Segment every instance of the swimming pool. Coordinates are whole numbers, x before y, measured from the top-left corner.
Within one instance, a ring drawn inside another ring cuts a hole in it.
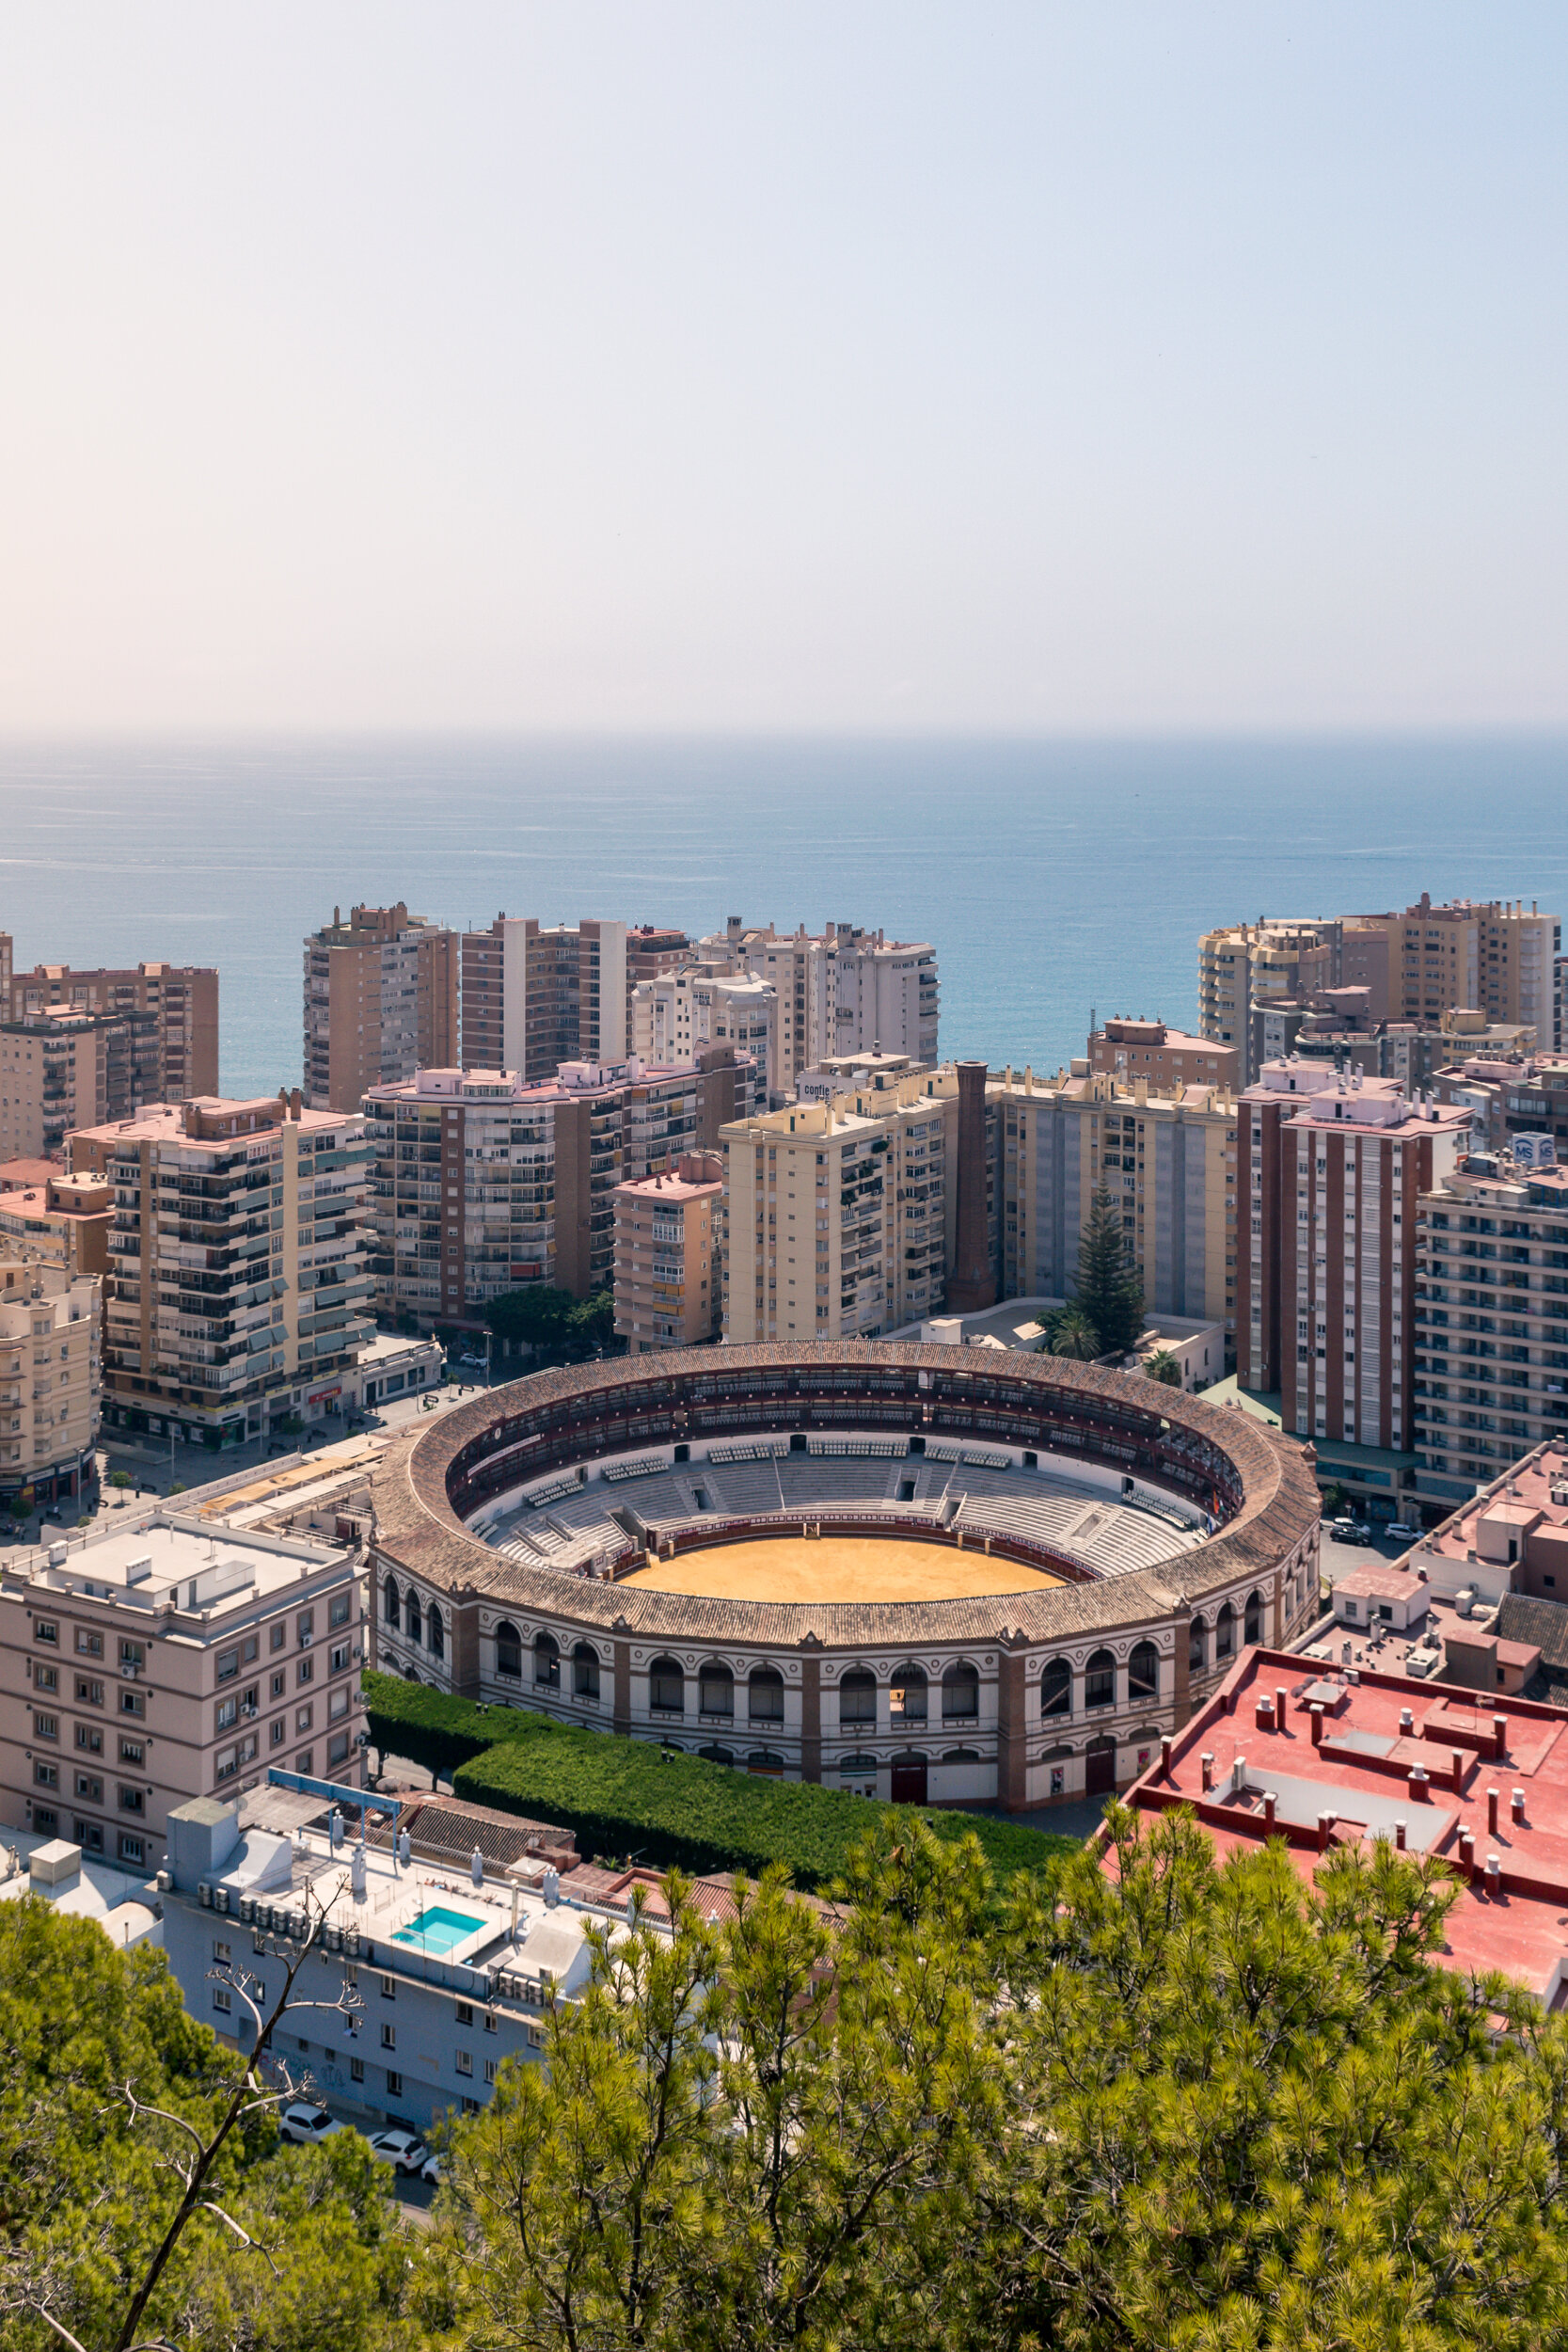
[[[395,1943],[417,1946],[428,1953],[446,1954],[485,1924],[482,1919],[443,1907],[425,1908],[404,1927],[395,1931],[391,1939]]]

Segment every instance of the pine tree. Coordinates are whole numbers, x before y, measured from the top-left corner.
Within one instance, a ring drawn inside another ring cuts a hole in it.
[[[1125,1353],[1132,1348],[1141,1333],[1144,1307],[1141,1280],[1126,1248],[1119,1214],[1107,1188],[1101,1186],[1093,1194],[1088,1219],[1081,1232],[1074,1306],[1099,1333],[1104,1352]]]

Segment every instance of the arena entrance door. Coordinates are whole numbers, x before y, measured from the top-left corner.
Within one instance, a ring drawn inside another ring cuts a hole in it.
[[[924,1805],[927,1800],[927,1762],[924,1755],[910,1753],[893,1757],[891,1768],[891,1798],[893,1803]]]
[[[1116,1787],[1116,1744],[1113,1739],[1106,1737],[1091,1742],[1085,1754],[1085,1795],[1092,1795],[1113,1792]]]

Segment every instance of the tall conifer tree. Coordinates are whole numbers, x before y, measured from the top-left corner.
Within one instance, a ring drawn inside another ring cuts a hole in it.
[[[1094,1192],[1088,1218],[1081,1233],[1074,1306],[1098,1333],[1105,1353],[1131,1351],[1142,1332],[1144,1307],[1141,1280],[1127,1250],[1119,1213],[1108,1189],[1102,1185]]]

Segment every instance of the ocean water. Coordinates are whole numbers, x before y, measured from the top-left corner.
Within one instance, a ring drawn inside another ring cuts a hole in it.
[[[1217,922],[1268,914],[1352,914],[1464,893],[1568,904],[1568,739],[1096,741],[451,739],[0,742],[0,928],[14,934],[17,961],[121,964],[157,957],[220,967],[223,1088],[245,1096],[297,1082],[301,1065],[301,942],[339,904],[396,901],[460,927],[483,926],[499,911],[554,921],[594,916],[714,930],[731,914],[784,928],[849,919],[935,943],[941,960],[942,1051],[1049,1070],[1082,1049],[1092,1012],[1156,1015],[1195,1025],[1197,934]]]

